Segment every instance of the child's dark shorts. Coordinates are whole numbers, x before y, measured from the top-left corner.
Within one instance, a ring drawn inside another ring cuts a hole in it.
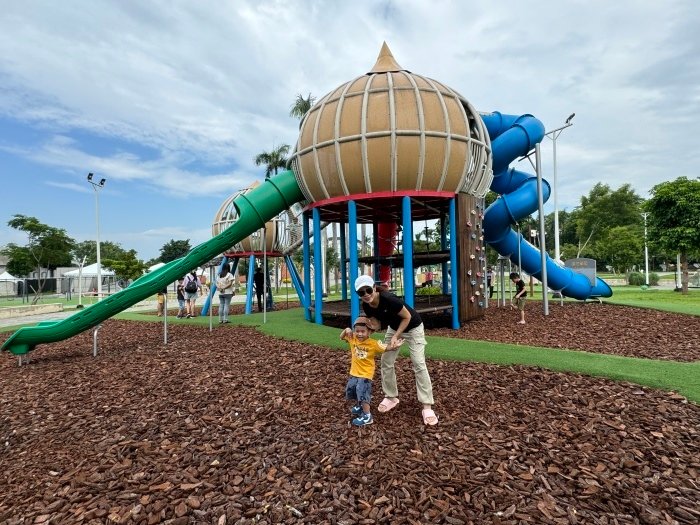
[[[372,390],[372,379],[360,378],[351,376],[346,384],[345,396],[347,400],[355,400],[361,403],[370,403]]]

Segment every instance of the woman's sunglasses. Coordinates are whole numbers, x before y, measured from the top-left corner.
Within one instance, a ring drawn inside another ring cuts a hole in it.
[[[356,290],[357,295],[361,297],[365,296],[366,295],[371,295],[374,291],[372,287],[366,286]]]

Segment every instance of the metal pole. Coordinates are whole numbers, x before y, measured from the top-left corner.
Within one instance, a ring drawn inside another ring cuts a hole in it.
[[[649,287],[649,272],[648,257],[647,234],[647,218],[649,214],[648,212],[644,212],[642,215],[644,219],[644,246],[645,268],[645,284]]]
[[[262,230],[263,244],[263,252],[264,284],[263,291],[264,289],[263,298],[263,323],[266,323],[267,308],[268,298],[268,293],[271,293],[271,290],[268,291],[268,281],[269,275],[268,271],[267,256],[266,229],[266,225],[264,225]],[[319,240],[317,236],[317,241]]]
[[[96,211],[96,223],[97,227],[96,238],[97,276],[97,301],[99,302],[101,298],[102,294],[101,266],[100,236],[99,219],[99,194],[97,186],[93,185],[95,193]]]
[[[168,344],[168,325],[167,321],[168,313],[168,305],[167,300],[168,296],[167,289],[166,287],[166,292],[164,296],[164,327],[163,325],[164,331],[164,344]]]
[[[554,214],[554,232],[555,254],[555,261],[560,262],[559,226],[558,205],[557,176],[557,164],[556,141],[558,134],[553,135],[553,183],[552,188],[553,192]]]
[[[538,143],[535,148],[536,162],[537,185],[539,220],[540,251],[541,259],[541,275],[543,302],[543,308],[545,316],[549,315],[547,271],[546,264],[546,252],[543,203],[542,178],[540,143]]]
[[[564,126],[560,127],[545,134],[548,137],[553,141],[553,175],[552,186],[554,209],[554,226],[555,248],[555,260],[558,264],[560,261],[559,225],[558,206],[557,177],[557,159],[556,140],[563,130],[573,125],[572,120],[576,113],[572,113],[567,119]]]
[[[95,328],[93,332],[93,357],[97,357],[97,347],[98,333],[102,326],[102,324],[98,324]]]
[[[208,311],[209,315],[209,323],[210,333],[213,329],[213,298],[215,285],[214,282],[214,267],[210,265],[209,270],[210,277],[209,280],[209,298],[208,296],[209,307]],[[224,256],[223,260],[225,263],[226,259]],[[166,318],[167,316],[167,309],[166,311]],[[166,297],[167,300],[167,294]]]

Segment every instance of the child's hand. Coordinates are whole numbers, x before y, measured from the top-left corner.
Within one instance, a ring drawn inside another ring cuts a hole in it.
[[[340,339],[343,340],[347,339],[352,333],[352,331],[350,328],[346,328],[341,332],[340,337]]]
[[[392,339],[388,347],[387,346],[387,351],[397,351],[400,347],[405,341],[405,339],[401,338],[392,338]]]

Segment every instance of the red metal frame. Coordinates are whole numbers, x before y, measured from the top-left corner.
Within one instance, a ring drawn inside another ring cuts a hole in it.
[[[357,205],[357,220],[361,223],[388,222],[401,222],[403,197],[408,196],[415,200],[412,209],[412,216],[413,220],[435,219],[448,212],[450,200],[456,195],[452,192],[404,190],[406,191],[367,193],[336,197],[317,201],[304,208],[304,213],[318,207],[322,220],[333,222],[347,222],[347,202],[351,200],[355,201]]]

